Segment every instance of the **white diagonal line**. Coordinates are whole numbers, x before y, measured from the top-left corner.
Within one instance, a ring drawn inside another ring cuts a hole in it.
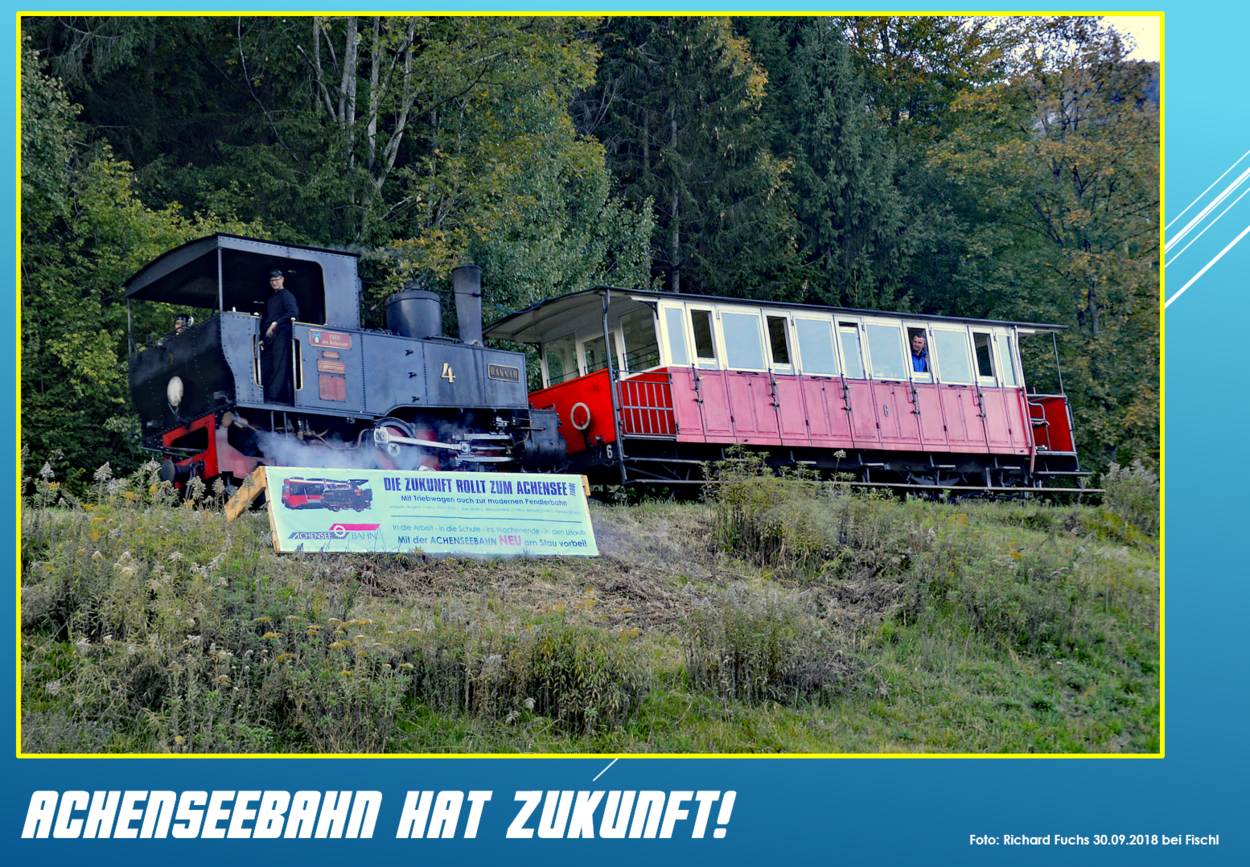
[[[1165,252],[1183,238],[1226,198],[1234,192],[1250,175],[1250,169],[1246,169],[1232,184],[1223,191],[1182,229],[1170,239],[1165,242]]]
[[[593,782],[597,781],[603,774],[615,764],[618,759],[614,759],[591,781]]]
[[[1201,194],[1196,198],[1169,223],[1165,226],[1165,230],[1169,228],[1182,216],[1191,208],[1196,204],[1238,164],[1248,155],[1250,155],[1250,150],[1235,162]]]
[[[1245,236],[1250,233],[1250,226],[1248,226],[1243,231],[1193,277],[1178,291],[1170,298],[1165,303],[1165,309],[1201,277]]]
[[[1206,226],[1178,252],[1174,255],[1166,262],[1166,266],[1169,266],[1204,234],[1207,230],[1213,226],[1238,202],[1248,194],[1250,194],[1250,188],[1248,188]]]

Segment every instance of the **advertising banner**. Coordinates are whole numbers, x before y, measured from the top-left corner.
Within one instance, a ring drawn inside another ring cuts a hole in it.
[[[598,551],[589,515],[583,478],[575,475],[537,475],[514,473],[472,473],[263,467],[275,548],[280,554],[301,551],[350,552],[411,552],[487,556],[518,555],[534,556],[551,555],[598,556]]]

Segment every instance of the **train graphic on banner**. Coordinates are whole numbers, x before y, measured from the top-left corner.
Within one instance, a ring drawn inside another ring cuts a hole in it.
[[[289,509],[328,509],[332,511],[351,509],[359,512],[370,508],[373,500],[373,490],[361,487],[369,483],[369,479],[347,479],[343,480],[323,478],[310,479],[300,478],[289,478],[284,480],[280,502]]]
[[[190,329],[141,344],[131,333],[130,390],[140,418],[144,447],[164,455],[163,477],[180,485],[191,477],[241,479],[260,465],[468,471],[574,472],[601,484],[701,485],[706,464],[737,443],[766,453],[769,464],[848,474],[870,483],[931,487],[1034,488],[1087,476],[1078,465],[1071,411],[1063,392],[1030,393],[1021,367],[1020,339],[1062,331],[1065,326],[896,313],[601,287],[543,301],[482,328],[480,268],[465,264],[451,273],[460,336],[443,336],[440,296],[412,283],[388,299],[386,331],[360,326],[360,285],[355,254],[218,234],[169,250],[126,282],[128,302],[160,302],[215,311]],[[288,401],[267,396],[262,328],[268,273],[282,273],[300,311],[291,328]],[[525,354],[484,345],[487,338],[536,346],[538,366],[530,377]],[[316,507],[309,496],[298,508],[334,508],[327,490]]]

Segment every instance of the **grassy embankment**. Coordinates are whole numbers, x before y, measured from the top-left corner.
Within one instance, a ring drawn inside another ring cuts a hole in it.
[[[1160,731],[1157,482],[1145,471],[1126,470],[1108,481],[1108,503],[1097,507],[1024,502],[908,503],[765,476],[748,460],[726,465],[712,503],[591,506],[602,557],[471,561],[417,555],[274,555],[263,514],[226,524],[221,512],[179,507],[148,476],[116,481],[99,472],[93,496],[66,504],[51,478],[36,479],[22,514],[22,747],[25,752],[436,752],[895,753],[1158,752]]]

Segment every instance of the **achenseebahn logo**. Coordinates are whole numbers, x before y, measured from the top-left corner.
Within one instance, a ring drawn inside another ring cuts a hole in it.
[[[362,532],[366,533],[379,531],[380,524],[351,524],[335,523],[328,530],[318,531],[299,531],[289,534],[288,538],[292,540],[312,540],[341,539],[346,538],[349,533],[357,533]]]

